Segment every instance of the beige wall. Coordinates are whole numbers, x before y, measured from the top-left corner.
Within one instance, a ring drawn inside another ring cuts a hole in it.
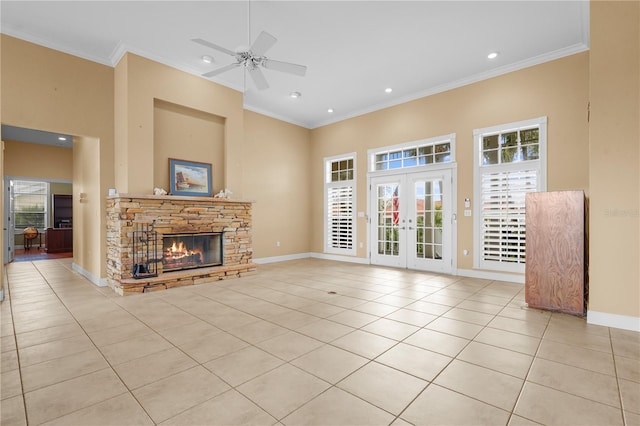
[[[46,145],[42,145],[15,141],[5,141],[5,175],[19,177],[37,178],[51,180],[62,180],[71,181],[73,172],[73,153],[72,149]]]
[[[160,101],[172,104],[183,110],[192,110],[199,114],[208,114],[224,119],[224,184],[217,184],[217,188],[229,187],[237,198],[242,198],[242,176],[244,131],[243,118],[242,93],[219,85],[202,78],[169,67],[127,52],[115,68],[115,132],[116,136],[115,153],[116,189],[121,193],[150,194],[156,186],[168,187],[168,180],[163,177],[168,165],[168,157],[163,161],[159,152],[178,152],[173,148],[169,150],[155,146],[154,127],[155,105]],[[215,153],[208,149],[204,154],[204,158],[214,160]],[[187,155],[195,155],[193,149],[183,140]],[[198,161],[198,158],[189,158],[177,153],[179,159]],[[144,157],[154,159],[147,163],[142,163],[137,160]],[[203,142],[191,140],[190,143],[197,143],[201,147]],[[162,171],[155,172],[155,167],[161,167]]]
[[[640,2],[604,2],[591,2],[590,25],[591,36],[590,83],[591,116],[589,137],[591,154],[589,163],[591,196],[590,211],[590,292],[589,319],[598,322],[597,313],[613,314],[636,318],[636,328],[640,317],[640,225]]]
[[[91,245],[91,253],[94,258],[90,264],[80,260],[74,251],[74,263],[96,279],[104,275],[106,230],[105,225],[105,201],[101,194],[106,194],[108,188],[113,186],[114,176],[113,160],[114,104],[114,72],[113,68],[82,59],[2,34],[1,84],[2,88],[2,123],[27,128],[63,133],[88,138],[96,143],[100,155],[84,159],[78,158],[73,161],[85,163],[88,173],[93,173],[92,182],[99,182],[99,188],[94,188],[93,202],[96,208],[89,213],[78,210],[74,203],[75,221],[80,220],[79,214],[91,214],[92,225],[81,238]],[[4,174],[9,174],[5,168]]]
[[[310,151],[309,130],[245,110],[245,136],[243,178],[246,198],[255,201],[253,209],[253,229],[254,258],[260,258],[289,255],[309,252],[310,230],[310,175],[308,167]]]
[[[357,211],[367,211],[366,196],[367,149],[455,133],[456,145],[458,196],[458,268],[473,269],[473,218],[462,216],[465,197],[473,200],[473,129],[486,127],[544,116],[548,116],[548,163],[547,174],[548,190],[581,189],[589,192],[587,107],[588,103],[588,52],[571,56],[382,110],[313,130],[311,159],[312,229],[311,251],[323,252],[323,175],[322,170],[324,157],[353,152],[357,153],[358,200]],[[357,241],[364,243],[364,248],[358,248],[357,256],[366,258],[366,222],[364,218],[358,218]],[[469,257],[461,254],[464,249],[471,251]]]

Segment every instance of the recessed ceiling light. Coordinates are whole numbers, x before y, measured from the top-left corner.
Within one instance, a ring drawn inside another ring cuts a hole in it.
[[[299,92],[295,91],[289,94],[290,97],[294,99],[300,98],[303,95]]]
[[[207,55],[203,55],[201,58],[203,62],[209,64],[213,62],[213,58],[211,56]]]
[[[333,108],[330,108],[326,111],[329,113],[333,113],[334,112]]]
[[[63,136],[59,136],[58,139],[60,141],[66,141],[67,139],[67,138]]]
[[[389,87],[390,88],[386,88],[385,91],[385,93],[390,93],[394,90],[393,89]]]
[[[499,54],[499,52],[491,52],[491,53],[487,55],[488,59],[495,59]]]

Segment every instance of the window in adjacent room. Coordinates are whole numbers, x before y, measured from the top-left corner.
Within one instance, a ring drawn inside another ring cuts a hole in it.
[[[507,272],[524,273],[526,240],[525,205],[525,193],[546,191],[546,116],[536,119],[475,130],[474,135],[475,150],[474,173],[475,202],[474,267],[483,269]]]
[[[356,153],[329,158],[325,158],[325,236],[325,251],[328,253],[350,255],[356,255],[355,237],[356,191]]]
[[[12,213],[16,230],[22,230],[29,227],[34,227],[42,230],[48,226],[47,208],[48,192],[49,185],[47,182],[23,180],[13,180],[13,186],[14,192],[13,211]]]

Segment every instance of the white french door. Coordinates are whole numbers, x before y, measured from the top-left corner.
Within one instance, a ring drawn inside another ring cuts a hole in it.
[[[442,169],[371,178],[370,201],[370,223],[371,264],[448,273],[452,272],[453,223],[452,218],[452,169]]]

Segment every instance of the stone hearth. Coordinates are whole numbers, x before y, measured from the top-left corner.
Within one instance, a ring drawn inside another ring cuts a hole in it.
[[[207,197],[162,196],[127,194],[120,194],[107,197],[107,282],[118,294],[123,295],[216,281],[255,273],[257,267],[252,261],[252,237],[251,202]],[[136,224],[154,223],[154,229],[158,234],[159,240],[165,234],[210,232],[223,233],[223,265],[164,273],[160,267],[156,277],[133,279],[133,235]]]

